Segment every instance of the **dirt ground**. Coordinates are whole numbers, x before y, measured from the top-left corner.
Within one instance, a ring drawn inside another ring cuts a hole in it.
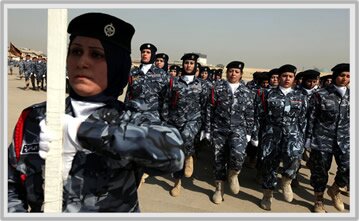
[[[299,179],[300,187],[293,188],[294,194],[294,200],[290,203],[285,202],[279,188],[274,193],[274,199],[272,205],[272,211],[266,211],[260,208],[258,205],[262,196],[261,188],[255,181],[256,170],[244,167],[241,172],[239,178],[241,189],[239,194],[235,195],[230,192],[228,185],[225,186],[225,191],[224,200],[221,204],[217,205],[211,202],[211,197],[215,188],[214,183],[212,169],[212,153],[210,147],[204,147],[199,149],[195,163],[195,170],[192,178],[182,178],[183,187],[180,197],[174,197],[170,196],[169,192],[173,184],[173,180],[169,175],[163,176],[149,177],[139,190],[139,195],[141,211],[146,215],[153,216],[165,216],[170,217],[175,216],[204,217],[229,217],[233,216],[238,217],[264,217],[272,215],[295,217],[306,216],[312,216],[311,210],[314,198],[312,188],[309,184],[310,171],[305,167],[305,163],[302,162],[303,168],[300,169]],[[8,143],[10,143],[13,129],[22,109],[32,104],[44,101],[46,100],[46,92],[42,91],[24,90],[24,79],[18,80],[15,72],[13,75],[8,75],[8,93],[7,97],[8,131]],[[325,216],[331,217],[331,215],[344,217],[350,215],[350,198],[346,196],[342,195],[345,205],[345,212],[339,214],[332,205],[329,195],[325,194],[325,207],[328,212]],[[336,166],[333,160],[328,186],[332,184],[335,174]]]

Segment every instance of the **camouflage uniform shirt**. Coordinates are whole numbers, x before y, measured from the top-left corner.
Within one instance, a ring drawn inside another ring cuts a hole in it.
[[[166,102],[166,115],[168,115],[167,120],[168,123],[176,127],[181,133],[182,137],[184,141],[184,149],[186,156],[194,154],[194,139],[200,129],[202,124],[202,120],[205,113],[208,95],[207,83],[200,78],[196,78],[191,82],[187,84],[185,80],[183,80],[184,76],[179,77],[171,78],[170,84],[168,88]]]
[[[146,74],[142,72],[140,68],[136,68],[130,72],[129,81],[125,99],[126,106],[134,112],[141,112],[141,115],[146,117],[147,120],[151,121],[158,121],[162,120],[161,115],[163,111],[163,105],[166,89],[169,83],[169,77],[167,73],[163,70],[156,67],[153,64]],[[133,120],[135,121],[136,116],[132,116]]]
[[[349,113],[350,109],[349,100],[349,87],[343,97],[337,92],[333,84],[325,88],[321,89],[313,95],[310,101],[308,132],[307,136],[311,141],[311,148],[321,151],[327,152],[331,152],[335,142],[339,147],[343,154],[349,152],[350,140],[349,126],[350,122]]]
[[[250,90],[241,82],[239,86],[233,94],[232,89],[227,81],[216,81],[211,91],[209,99],[210,99],[207,111],[206,132],[211,131],[215,154],[215,180],[226,180],[227,168],[233,170],[240,171],[245,157],[245,150],[248,142],[246,135],[250,136],[252,132],[254,124],[254,108],[253,104],[254,100],[254,93]],[[227,153],[229,153],[229,158],[227,157]]]

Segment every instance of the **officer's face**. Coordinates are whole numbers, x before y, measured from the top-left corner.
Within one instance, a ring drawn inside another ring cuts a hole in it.
[[[70,84],[73,89],[78,95],[83,96],[92,96],[98,94],[107,88],[107,62],[106,62],[104,49],[98,39],[87,37],[77,36],[72,42],[69,48],[67,59],[67,70]]]
[[[185,72],[188,73],[192,73],[195,67],[195,61],[191,60],[185,60],[183,66]]]
[[[231,83],[238,83],[240,80],[242,76],[242,73],[240,69],[238,68],[229,68],[227,71],[227,80]]]
[[[170,70],[169,74],[173,77],[175,77],[177,73],[176,72],[175,70]]]
[[[269,81],[267,80],[263,80],[261,83],[261,87],[264,88],[268,88],[269,84]]]
[[[279,85],[284,88],[289,88],[293,86],[294,82],[294,73],[290,72],[284,72],[286,73],[282,73],[279,77]]]
[[[329,78],[325,80],[324,85],[325,87],[330,85],[332,83],[332,79],[330,78]]]
[[[163,68],[165,64],[164,59],[162,58],[157,58],[155,61],[155,66],[159,68]]]
[[[200,69],[197,67],[195,75],[197,78],[200,74]]]
[[[314,88],[317,84],[318,80],[316,79],[309,79],[307,80],[306,80],[304,84],[306,89],[310,89]]]
[[[208,72],[207,71],[203,71],[202,73],[201,71],[201,77],[204,81],[205,80],[208,78]]]
[[[141,52],[141,61],[144,63],[148,63],[151,59],[151,50],[149,49],[143,49]]]
[[[273,74],[270,79],[270,80],[269,84],[273,86],[278,86],[279,82],[278,77],[279,79],[279,76],[275,74]]]
[[[343,72],[341,73],[337,76],[335,80],[335,84],[340,87],[347,86],[350,82],[350,72]]]

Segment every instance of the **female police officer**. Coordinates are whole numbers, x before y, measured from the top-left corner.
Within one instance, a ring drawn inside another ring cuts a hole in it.
[[[227,70],[227,81],[216,81],[212,88],[209,105],[207,105],[206,132],[213,132],[214,158],[215,165],[214,169],[216,189],[212,197],[213,202],[217,204],[223,202],[224,188],[224,183],[227,179],[232,193],[238,194],[240,189],[238,178],[241,169],[246,155],[245,151],[247,144],[251,139],[250,135],[253,129],[254,123],[254,109],[253,102],[255,94],[241,82],[244,67],[244,63],[240,61],[232,61],[226,66]]]
[[[307,146],[311,148],[310,158],[308,163],[311,171],[310,184],[314,188],[315,200],[313,212],[325,212],[323,197],[328,180],[328,172],[332,163],[333,155],[338,166],[334,182],[327,192],[332,199],[335,208],[339,211],[344,211],[344,204],[340,196],[340,188],[349,185],[350,135],[349,129],[350,93],[348,86],[350,81],[350,68],[348,63],[342,63],[332,67],[333,75],[333,84],[323,88],[314,93],[310,101],[307,141]]]
[[[282,186],[283,190],[284,198],[287,202],[293,201],[293,193],[291,187],[291,182],[296,176],[296,171],[298,170],[301,157],[304,150],[304,140],[306,125],[306,121],[307,101],[300,91],[292,89],[296,70],[295,66],[288,64],[279,68],[279,87],[271,90],[265,95],[265,102],[259,102],[258,109],[259,116],[263,116],[264,127],[261,137],[262,147],[261,145],[262,152],[263,198],[259,206],[266,210],[271,210],[271,204],[273,196],[273,191],[277,183],[276,172],[279,166],[280,161],[283,160]]]
[[[78,16],[69,23],[70,40],[67,58],[67,69],[70,86],[70,96],[66,101],[66,114],[65,118],[63,159],[64,165],[62,177],[64,181],[63,196],[63,212],[139,212],[137,189],[139,179],[138,168],[143,168],[149,174],[171,173],[182,168],[184,156],[179,147],[182,143],[181,137],[176,129],[159,125],[137,126],[126,121],[131,113],[125,110],[123,104],[117,100],[123,89],[126,85],[131,64],[130,50],[131,40],[135,30],[132,25],[110,15],[99,13],[89,13]],[[8,212],[41,212],[44,199],[43,179],[43,168],[48,149],[48,145],[51,140],[51,132],[44,123],[46,104],[42,103],[27,108],[23,111],[15,129],[13,142],[9,148],[8,199]]]

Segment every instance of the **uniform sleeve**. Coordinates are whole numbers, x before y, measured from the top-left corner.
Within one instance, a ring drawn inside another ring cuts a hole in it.
[[[260,137],[259,136],[259,131],[261,127],[261,123],[263,123],[263,120],[267,110],[266,109],[266,100],[267,94],[265,90],[261,91],[258,89],[257,93],[255,93],[253,108],[254,106],[254,129],[252,135],[252,139],[258,141],[259,141]]]
[[[314,93],[311,97],[309,101],[307,113],[307,126],[305,135],[306,139],[312,139],[314,126],[314,123],[317,109],[320,102],[320,96],[318,93]]]
[[[255,110],[254,109],[254,105],[255,93],[251,91],[250,90],[248,94],[247,92],[246,105],[245,118],[247,125],[247,129],[246,127],[247,133],[247,135],[251,136],[254,131],[254,124],[255,126],[254,118],[254,114]]]
[[[30,71],[31,73],[35,74],[36,70],[36,64],[33,62],[31,62]]]
[[[109,124],[101,120],[93,121],[87,120],[80,125],[77,136],[82,147],[100,154],[108,156],[115,159],[125,159],[133,162],[144,168],[144,170],[151,174],[171,173],[182,169],[184,157],[181,147],[183,143],[181,136],[177,129],[160,125],[138,126],[129,123]]]
[[[305,135],[306,133],[307,124],[308,120],[307,116],[308,106],[308,102],[306,98],[304,97],[306,96],[302,96],[303,104],[302,109],[300,114],[299,127],[301,131],[304,136],[304,140],[306,137]]]
[[[211,133],[212,131],[212,121],[213,113],[215,106],[216,100],[215,89],[214,84],[208,91],[208,95],[207,99],[206,108],[205,115],[206,113],[205,122],[205,132],[207,133]]]
[[[205,124],[207,120],[206,121],[207,116],[207,112],[208,100],[209,92],[208,84],[205,84],[203,81],[203,84],[201,96],[201,120],[200,125],[202,125],[201,129],[202,128],[205,128]]]
[[[161,117],[163,121],[167,122],[168,120],[169,109],[170,95],[171,91],[170,90],[170,85],[173,81],[173,78],[168,75],[169,74],[164,74],[163,81],[164,81],[162,90],[161,91],[159,97],[159,105]]]

